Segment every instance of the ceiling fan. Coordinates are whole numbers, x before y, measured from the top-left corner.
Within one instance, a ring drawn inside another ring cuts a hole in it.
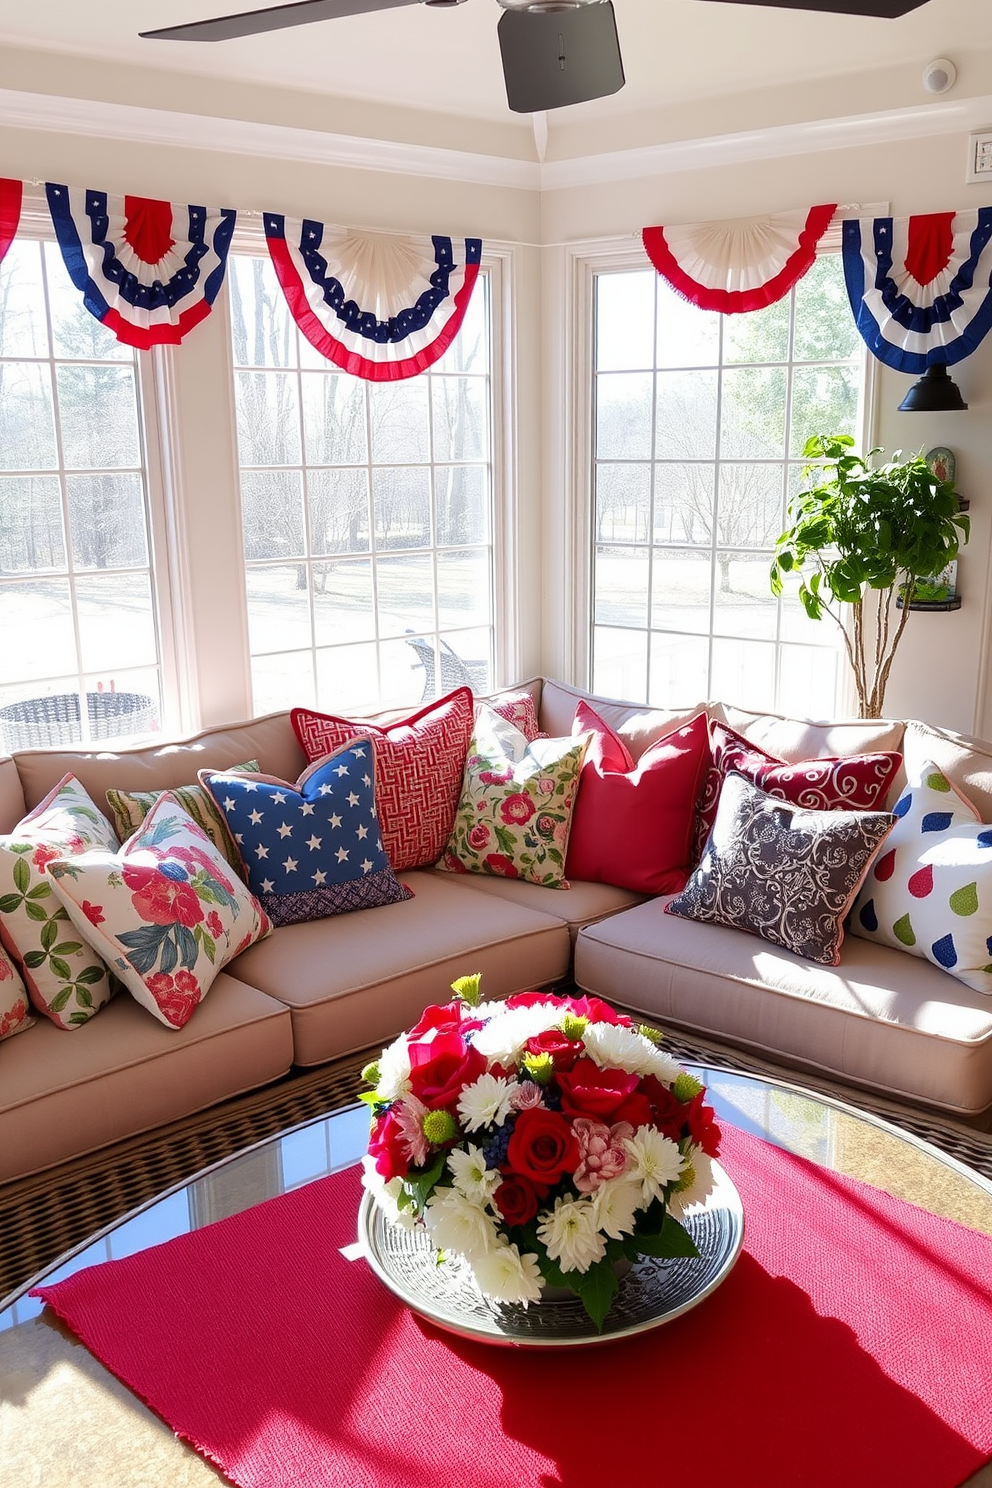
[[[496,0],[503,11],[497,28],[509,108],[515,112],[534,113],[617,93],[625,82],[612,0]],[[420,2],[434,8],[451,8],[465,0],[296,0],[292,3],[142,32],[143,38],[210,42],[254,35],[318,21],[385,10]],[[717,0],[721,3],[738,3],[839,14],[895,18],[922,6],[928,0]]]

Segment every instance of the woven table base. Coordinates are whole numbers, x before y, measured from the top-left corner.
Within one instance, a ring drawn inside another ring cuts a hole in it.
[[[159,1193],[191,1178],[205,1167],[277,1133],[356,1101],[362,1068],[379,1049],[375,1047],[314,1070],[297,1071],[272,1084],[145,1135],[103,1149],[50,1170],[0,1187],[0,1300],[62,1255]],[[992,1179],[992,1136],[961,1123],[757,1058],[732,1047],[665,1029],[668,1050],[681,1061],[785,1080],[815,1093],[828,1095],[888,1120],[938,1147]]]

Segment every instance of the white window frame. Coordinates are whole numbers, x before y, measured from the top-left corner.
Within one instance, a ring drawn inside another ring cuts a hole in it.
[[[545,623],[552,647],[550,666],[574,685],[587,689],[591,686],[593,618],[593,565],[595,277],[601,272],[643,270],[648,266],[640,239],[628,236],[571,243],[556,249],[547,270],[545,292],[551,301],[544,326],[549,345],[558,347],[558,356],[549,360],[545,409],[549,460],[549,522],[565,537]],[[875,425],[876,365],[870,354],[866,359],[859,439],[862,449],[870,448]],[[856,713],[856,692],[845,660],[841,661],[838,703],[845,712]],[[840,226],[834,226],[824,237],[821,250],[836,251],[840,243]],[[860,208],[870,216],[886,211],[882,203]]]

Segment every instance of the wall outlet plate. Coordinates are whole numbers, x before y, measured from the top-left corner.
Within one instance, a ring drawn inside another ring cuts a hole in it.
[[[970,133],[969,139],[969,151],[968,168],[966,172],[966,182],[970,184],[992,182],[992,129]]]

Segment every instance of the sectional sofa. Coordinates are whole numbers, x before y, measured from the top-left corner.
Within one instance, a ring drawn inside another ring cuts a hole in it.
[[[565,890],[489,875],[440,873],[428,867],[398,875],[413,894],[405,902],[278,928],[226,966],[189,1022],[179,1030],[164,1027],[127,995],[118,995],[88,1025],[66,1032],[44,1018],[0,1043],[0,1182],[12,1180],[185,1116],[287,1074],[389,1040],[462,973],[480,971],[490,997],[575,978],[580,988],[674,1027],[703,1032],[806,1070],[980,1121],[992,1110],[992,1000],[921,959],[848,935],[838,967],[816,965],[742,931],[681,920],[664,913],[665,902],[604,883],[574,882]],[[992,746],[910,722],[850,720],[816,724],[709,702],[670,712],[597,698],[550,679],[524,683],[535,699],[541,728],[553,735],[570,734],[577,702],[585,697],[624,740],[635,760],[648,746],[704,708],[785,761],[879,749],[903,751],[907,768],[931,759],[992,819]],[[255,758],[265,773],[295,781],[308,764],[285,712],[186,737],[118,751],[31,749],[0,760],[0,831],[8,832],[69,772],[100,802],[108,789],[145,790],[188,785],[203,766],[224,770]]]

